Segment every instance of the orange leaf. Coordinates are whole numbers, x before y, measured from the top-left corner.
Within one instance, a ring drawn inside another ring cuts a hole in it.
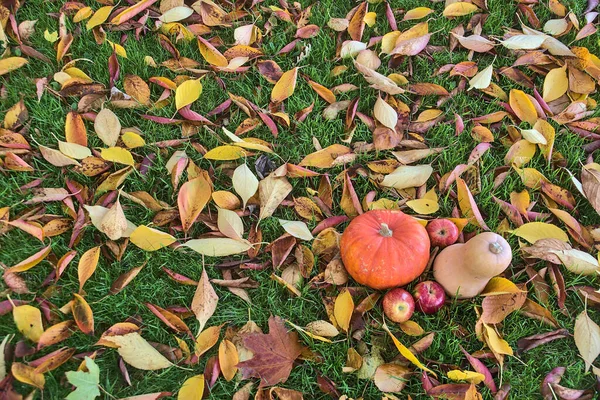
[[[187,232],[210,199],[211,195],[211,186],[202,175],[183,184],[178,195],[178,205],[180,218],[184,232]]]
[[[89,335],[93,335],[94,331],[94,322],[93,313],[91,308],[84,298],[78,294],[73,294],[74,298],[72,302],[72,313],[75,321],[79,329],[84,333]]]
[[[70,143],[75,143],[87,147],[87,134],[83,119],[80,114],[75,111],[70,111],[67,115],[65,125],[65,133],[66,141]]]
[[[368,3],[365,1],[358,6],[352,18],[349,23],[348,32],[351,38],[356,41],[360,41],[362,37],[365,25],[364,18],[368,11]]]
[[[100,246],[97,246],[90,249],[83,254],[79,262],[78,267],[79,291],[81,292],[86,281],[92,276],[96,269],[99,260],[100,252]]]

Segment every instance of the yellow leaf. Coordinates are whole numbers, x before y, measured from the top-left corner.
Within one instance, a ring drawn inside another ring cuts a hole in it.
[[[354,310],[354,303],[351,295],[348,290],[343,290],[337,297],[335,301],[334,308],[334,313],[335,319],[339,326],[344,332],[348,332],[352,315]]]
[[[481,294],[481,296],[497,295],[514,293],[523,292],[523,290],[519,289],[513,282],[505,278],[501,277],[493,277],[488,283]]]
[[[243,253],[253,247],[249,242],[236,240],[229,238],[214,237],[212,238],[192,239],[181,245],[187,247],[188,247],[200,254],[213,257],[220,257]]]
[[[500,338],[493,327],[489,325],[484,323],[483,325],[485,329],[485,333],[487,337],[487,343],[492,351],[498,354],[513,355],[513,350],[509,345],[504,339]]]
[[[199,357],[206,352],[216,344],[219,338],[222,326],[215,326],[209,327],[204,330],[197,336],[195,344],[195,354]]]
[[[146,251],[156,251],[173,243],[177,240],[172,235],[144,225],[140,225],[130,234],[130,241],[138,247]]]
[[[44,32],[44,39],[49,42],[52,43],[56,42],[58,39],[58,31],[50,32],[46,29]]]
[[[364,17],[363,19],[366,24],[370,27],[372,27],[375,25],[376,21],[376,16],[377,16],[376,12],[367,12]]]
[[[406,12],[406,13],[403,18],[404,21],[421,19],[432,13],[434,10],[431,9],[427,7],[417,7]]]
[[[76,14],[74,15],[73,20],[74,23],[77,23],[89,18],[93,13],[93,9],[92,11],[91,7],[87,6],[82,8],[78,10]]]
[[[246,153],[242,147],[231,145],[222,145],[224,146],[219,146],[207,152],[203,157],[207,159],[223,161],[224,160],[235,160],[244,157]]]
[[[14,377],[19,381],[23,383],[28,385],[33,386],[41,390],[44,388],[45,383],[45,379],[43,373],[37,372],[35,368],[18,362],[14,362],[11,366],[11,372]]]
[[[198,36],[198,45],[200,52],[202,56],[209,64],[220,67],[225,67],[228,65],[228,61],[226,57],[217,50],[214,46],[204,39]]]
[[[297,66],[296,67],[284,73],[283,73],[273,88],[271,94],[271,102],[278,103],[283,101],[292,95],[294,92],[296,85],[298,70]]]
[[[36,343],[38,342],[44,330],[43,327],[41,315],[41,311],[37,308],[29,305],[22,305],[13,308],[13,318],[18,330],[28,339]]]
[[[412,363],[419,368],[432,374],[437,377],[435,373],[423,365],[414,354],[397,339],[391,332],[387,326],[384,320],[383,328],[389,335],[401,355],[407,359]]]
[[[479,9],[478,7],[471,3],[463,2],[457,2],[450,4],[444,9],[443,14],[446,17],[455,17],[464,16],[472,13]]]
[[[94,14],[89,20],[86,25],[86,28],[88,31],[99,25],[103,24],[107,19],[112,11],[114,7],[110,6],[104,6],[97,10]]]
[[[533,125],[535,124],[538,118],[537,112],[533,103],[529,98],[526,93],[520,90],[516,89],[512,89],[509,94],[509,103],[513,111],[514,111],[518,118]]]
[[[125,165],[134,166],[135,162],[131,153],[127,150],[120,147],[111,147],[109,148],[104,148],[101,152],[101,156],[104,160],[116,163],[125,164]]]
[[[447,373],[448,378],[454,381],[466,381],[477,385],[485,380],[485,376],[481,373],[470,371],[452,370]]]
[[[20,57],[8,57],[0,60],[0,76],[10,72],[19,68],[28,63],[27,59]]]
[[[549,71],[546,76],[544,81],[543,88],[543,101],[550,102],[559,98],[566,93],[569,87],[569,82],[566,70],[567,66],[566,63],[563,67],[559,68],[555,68]]]
[[[128,131],[124,133],[123,134],[121,138],[123,142],[127,147],[131,149],[132,148],[142,147],[146,144],[144,139],[138,134],[134,132]]]
[[[204,376],[200,374],[187,379],[183,384],[179,391],[178,396],[178,400],[202,400],[205,385]]]
[[[125,48],[119,44],[117,43],[115,43],[109,40],[107,40],[107,42],[115,52],[118,55],[124,58],[127,58],[127,54]]]
[[[560,240],[564,242],[569,242],[568,235],[560,228],[555,225],[543,222],[531,222],[525,224],[514,230],[510,231],[511,233],[524,239],[533,244],[538,240],[552,238]]]
[[[196,101],[199,97],[202,92],[202,85],[200,80],[187,80],[182,83],[177,87],[175,96],[176,106],[177,110],[178,110]]]
[[[239,358],[237,350],[235,345],[231,341],[224,339],[220,344],[218,352],[218,356],[220,368],[222,373],[225,380],[229,382],[234,378],[236,373],[238,369],[236,366],[239,362]]]
[[[438,199],[434,189],[431,189],[423,198],[414,200],[407,201],[406,205],[414,211],[419,214],[428,215],[437,212],[439,209]]]
[[[423,328],[416,322],[411,320],[402,323],[398,323],[402,331],[406,334],[410,336],[419,336],[424,334],[425,332]]]

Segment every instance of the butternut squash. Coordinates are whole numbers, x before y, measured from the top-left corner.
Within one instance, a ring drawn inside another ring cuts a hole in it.
[[[447,247],[440,252],[434,261],[433,272],[435,280],[442,285],[450,297],[465,298],[471,298],[481,293],[491,278],[500,274],[508,267],[512,259],[512,251],[507,241],[498,234],[491,232],[485,232],[475,236],[465,243],[459,243]]]

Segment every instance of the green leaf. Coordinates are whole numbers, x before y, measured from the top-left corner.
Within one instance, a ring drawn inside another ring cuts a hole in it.
[[[70,393],[66,398],[68,400],[93,400],[101,395],[99,388],[99,376],[100,370],[96,363],[90,358],[86,356],[84,361],[89,372],[77,371],[69,371],[65,374],[69,383],[75,386],[76,390]]]

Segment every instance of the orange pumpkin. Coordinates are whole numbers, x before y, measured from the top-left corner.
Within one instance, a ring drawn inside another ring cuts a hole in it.
[[[430,242],[426,229],[414,218],[397,210],[371,210],[353,219],[343,234],[340,243],[341,257],[347,271],[356,282],[375,289],[386,289],[405,285],[412,281],[422,274],[427,265],[430,255]]]

